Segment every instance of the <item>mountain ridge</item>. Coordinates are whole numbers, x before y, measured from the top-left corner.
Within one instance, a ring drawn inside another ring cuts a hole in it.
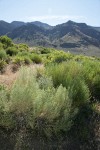
[[[5,24],[4,28],[7,24],[7,28],[8,27],[5,34],[11,38],[12,38],[15,43],[26,43],[30,46],[42,46],[58,48],[67,50],[65,49],[79,50],[79,49],[83,51],[89,47],[94,47],[99,50],[98,52],[100,53],[100,37],[99,26],[98,28],[91,26],[89,26],[85,23],[77,23],[73,21],[69,20],[69,21],[55,26],[51,26],[45,23],[43,23],[38,21],[32,22],[27,22],[27,23],[19,21],[14,21],[10,23],[5,23]],[[3,30],[0,30],[0,31],[1,32]],[[1,24],[1,20],[0,23]],[[8,30],[9,28],[9,32]],[[1,26],[0,27],[1,29]]]

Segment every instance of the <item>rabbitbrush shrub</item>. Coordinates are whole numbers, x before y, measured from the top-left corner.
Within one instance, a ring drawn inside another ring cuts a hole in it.
[[[31,56],[30,54],[30,59],[31,59],[33,63],[39,64],[42,63],[42,57],[39,56],[41,55],[36,54],[32,54]]]
[[[7,64],[4,60],[0,60],[0,73],[4,73],[5,71],[6,66]]]
[[[10,118],[12,124],[8,123],[9,126],[17,126],[17,128],[26,127],[33,129],[34,133],[36,131],[41,134],[45,134],[46,136],[50,136],[54,133],[56,135],[62,131],[66,132],[70,129],[73,123],[73,119],[77,113],[78,109],[78,107],[73,107],[72,103],[72,99],[70,99],[69,95],[69,91],[64,86],[60,85],[56,88],[53,87],[53,83],[51,77],[48,77],[45,75],[42,76],[37,78],[36,71],[34,74],[31,69],[26,68],[22,68],[18,77],[14,84],[10,90],[8,98],[6,95],[6,91],[4,94],[0,93],[3,95],[1,101],[6,102],[3,104],[3,110],[5,113],[5,109],[7,114],[10,114],[10,117],[8,121],[9,122]],[[2,122],[0,121],[1,126],[2,126]]]
[[[53,83],[55,87],[57,87],[62,84],[69,92],[69,94],[68,92],[70,98],[76,106],[79,105],[81,105],[88,102],[89,98],[89,90],[87,84],[85,82],[83,72],[82,65],[74,61],[70,61],[68,62],[57,64],[52,64],[48,66],[47,65],[47,69],[46,71],[47,75],[52,77]]]
[[[84,78],[88,86],[91,93],[91,96],[92,100],[99,100],[100,102],[100,61],[95,60],[91,61],[93,60],[85,60],[83,63],[83,72]]]
[[[9,111],[9,104],[8,95],[8,91],[4,88],[5,87],[1,85],[0,88],[0,127],[7,128],[11,128],[13,126],[13,122],[12,117]]]
[[[16,47],[12,46],[13,47],[9,47],[6,49],[6,53],[11,56],[16,55],[18,53],[18,49]]]
[[[4,50],[0,50],[0,60],[5,60],[7,57],[7,55],[5,51]]]

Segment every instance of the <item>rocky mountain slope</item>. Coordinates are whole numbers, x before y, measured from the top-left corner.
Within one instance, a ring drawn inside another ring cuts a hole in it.
[[[97,53],[100,53],[100,36],[99,27],[91,27],[84,23],[78,23],[71,21],[55,26],[54,27],[44,23],[40,22],[37,21],[28,23],[16,21],[14,21],[11,23],[7,23],[3,21],[0,21],[0,35],[2,35],[6,34],[11,38],[12,38],[15,43],[21,43],[19,42],[26,43],[31,46],[43,46],[59,48],[67,50],[65,49],[71,49],[72,51],[76,49],[76,51],[80,50],[81,51],[87,51],[87,49],[92,49],[96,50]]]

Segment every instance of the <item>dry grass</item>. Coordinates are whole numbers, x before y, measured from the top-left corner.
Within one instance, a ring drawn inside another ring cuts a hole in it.
[[[8,65],[6,69],[5,73],[1,74],[0,77],[0,84],[4,84],[2,85],[9,87],[12,85],[16,78],[18,74],[18,71],[15,72],[15,74],[12,70],[12,65]]]
[[[8,65],[5,72],[6,73],[0,74],[0,84],[5,86],[9,88],[10,88],[16,79],[18,75],[19,71],[19,69],[15,72],[12,70],[13,66],[14,65]],[[27,66],[29,67],[34,71],[37,69],[42,69],[43,67],[43,65],[39,65],[38,63],[38,65],[34,64],[34,65]]]

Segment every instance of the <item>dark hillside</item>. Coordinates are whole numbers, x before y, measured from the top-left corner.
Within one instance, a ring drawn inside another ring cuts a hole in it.
[[[6,22],[1,20],[0,23],[0,36],[3,35],[4,35],[9,32],[11,32],[14,28],[14,26],[9,23]]]
[[[45,23],[40,22],[38,21],[26,23],[18,21],[13,21],[12,23],[8,23],[3,21],[0,21],[0,35],[4,35],[5,34],[12,38],[15,43],[25,43],[29,45],[30,46],[42,46],[51,47],[59,49],[62,49],[66,51],[70,51],[73,53],[79,54],[83,54],[95,56],[100,56],[100,32],[94,27],[88,26],[87,24],[83,23],[78,23],[71,21],[69,21],[65,23],[57,25],[53,27]]]

